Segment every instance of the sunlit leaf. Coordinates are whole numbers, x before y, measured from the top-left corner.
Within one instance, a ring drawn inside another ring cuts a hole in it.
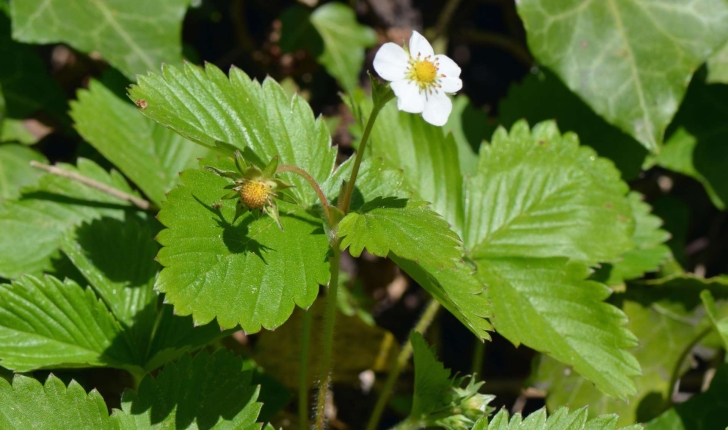
[[[80,90],[77,95],[78,100],[71,103],[71,114],[79,134],[143,190],[146,195],[157,205],[165,199],[165,195],[178,181],[178,173],[197,164],[197,159],[208,155],[210,151],[184,139],[179,135],[144,117],[127,101],[123,101],[98,81],[92,80],[87,90]]]
[[[547,416],[545,408],[531,414],[524,419],[519,412],[509,417],[507,409],[502,409],[488,422],[488,418],[481,418],[472,430],[529,430],[552,429],[585,430],[641,430],[642,426],[638,424],[625,427],[617,427],[618,415],[603,415],[591,419],[587,419],[587,409],[581,408],[570,412],[565,406],[555,411],[551,416]]]
[[[728,28],[723,24],[728,17],[728,4],[721,0],[699,0],[688,2],[656,2],[648,0],[524,0],[518,2],[518,12],[524,22],[530,48],[537,60],[556,72],[571,90],[578,94],[600,115],[634,137],[648,149],[657,152],[661,146],[665,129],[677,110],[692,74],[712,53],[723,45],[728,37]]]
[[[45,157],[38,152],[17,144],[2,144],[0,147],[0,200],[16,198],[20,195],[20,189],[25,186],[31,186],[37,183],[40,172],[29,165],[30,161],[46,162]]]
[[[707,81],[709,83],[717,83],[728,84],[728,44],[726,44],[711,56],[707,61],[708,72]]]
[[[129,1],[113,0],[88,2],[77,0],[25,0],[11,3],[11,15],[13,23],[13,38],[21,42],[46,44],[55,43],[66,43],[83,53],[98,52],[130,79],[137,74],[156,69],[162,63],[181,63],[181,38],[182,22],[190,0],[161,0],[157,1],[133,0]]]
[[[17,375],[13,378],[12,385],[5,380],[0,378],[0,427],[7,429],[37,429],[42,430],[63,429],[86,429],[112,430],[117,428],[113,420],[109,418],[107,407],[101,395],[95,389],[87,394],[84,388],[75,381],[71,381],[68,387],[57,377],[50,375],[44,384],[30,377]]]
[[[251,384],[251,372],[243,370],[243,360],[224,350],[219,350],[211,355],[205,351],[201,351],[193,358],[186,353],[178,362],[168,364],[155,377],[147,376],[142,381],[137,392],[126,391],[122,399],[122,410],[116,410],[112,418],[116,420],[120,429],[200,429],[235,429],[258,430],[261,425],[255,424],[262,405],[256,402],[258,396],[259,388]]]

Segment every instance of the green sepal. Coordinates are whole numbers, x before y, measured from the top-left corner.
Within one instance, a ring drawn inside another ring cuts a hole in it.
[[[278,209],[276,204],[270,204],[265,207],[265,213],[269,216],[274,220],[281,231],[284,231],[280,220],[279,213]]]
[[[251,165],[244,173],[244,178],[246,179],[253,180],[257,180],[264,176],[262,170],[256,166],[251,164]]]
[[[293,204],[298,204],[298,202],[295,198],[295,197],[285,192],[277,191],[276,194],[278,199],[285,202]]]
[[[226,200],[237,198],[239,198],[240,195],[238,191],[233,190],[233,191],[230,192],[221,197],[221,199]]]
[[[377,78],[373,76],[370,72],[367,72],[371,83],[372,91],[372,97],[374,104],[374,109],[380,109],[384,107],[387,103],[395,97],[389,83],[385,83],[381,81]]]
[[[265,174],[271,177],[275,174],[278,167],[279,162],[279,158],[276,154],[271,160],[265,168],[264,171]]]
[[[237,151],[238,153],[238,148],[235,146],[226,142],[225,142],[217,140],[214,143],[214,147],[222,153],[228,156],[234,156]]]
[[[223,170],[210,166],[205,166],[206,169],[218,175],[219,176],[229,178],[235,180],[241,179],[244,177],[240,174],[242,173],[231,171]]]
[[[247,169],[247,165],[240,151],[235,151],[235,162],[236,166],[241,173],[245,173]]]
[[[280,179],[276,178],[272,178],[271,181],[275,183],[275,190],[283,190],[294,187],[294,186]]]
[[[247,206],[240,200],[239,199],[236,203],[236,212],[232,223],[235,223],[236,220],[247,212],[248,210]]]

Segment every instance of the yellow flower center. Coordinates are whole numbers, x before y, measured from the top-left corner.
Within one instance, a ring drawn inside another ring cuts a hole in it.
[[[407,70],[407,79],[414,82],[421,89],[419,90],[432,93],[437,88],[441,87],[439,81],[444,75],[438,74],[439,68],[439,64],[436,60],[432,61],[430,56],[421,59],[419,54],[417,58],[410,57],[409,66]]]
[[[246,205],[249,210],[262,209],[268,201],[268,197],[270,194],[270,186],[261,181],[253,180],[247,180],[242,186],[240,190],[241,201]]]

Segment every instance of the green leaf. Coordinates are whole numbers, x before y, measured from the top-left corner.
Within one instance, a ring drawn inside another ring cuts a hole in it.
[[[711,328],[700,302],[699,293],[704,290],[710,290],[721,299],[721,308],[725,311],[725,301],[728,297],[728,280],[716,277],[708,280],[687,276],[652,282],[652,285],[630,284],[625,293],[616,294],[613,298],[613,303],[618,303],[629,319],[626,327],[638,337],[640,343],[633,351],[642,368],[642,375],[635,378],[637,394],[628,401],[613,399],[596,389],[591,382],[574,373],[566,366],[544,356],[539,359],[531,384],[539,388],[548,390],[547,405],[552,410],[566,403],[574,407],[588,406],[589,414],[594,416],[606,413],[617,413],[621,424],[648,421],[657,416],[672,404],[673,381],[689,369],[687,357],[694,346]]]
[[[110,64],[118,69],[131,79],[137,74],[158,68],[161,63],[182,63],[181,33],[182,22],[190,0],[163,0],[150,2],[142,0],[123,1],[119,0],[86,2],[82,1],[27,0],[11,3],[11,15],[13,23],[13,38],[18,41],[37,44],[66,43],[83,53],[98,52],[108,60]]]
[[[728,83],[728,44],[726,44],[711,56],[707,61],[708,72],[707,79],[707,83],[720,83],[724,84]]]
[[[9,118],[5,118],[2,122],[2,126],[0,132],[0,142],[16,142],[25,145],[32,145],[38,142],[39,138],[30,132],[25,126],[23,120]]]
[[[414,202],[404,199],[380,197],[368,202],[357,211],[349,213],[339,224],[338,234],[341,239],[341,250],[348,248],[352,256],[359,257],[365,248],[370,253],[384,258],[391,252],[403,258],[433,266],[446,267],[454,267],[456,261],[460,259],[462,254],[461,244],[457,235],[449,229],[447,223],[436,213],[430,210],[426,202]]]
[[[140,115],[132,105],[120,99],[98,81],[92,80],[87,90],[80,90],[77,95],[78,100],[71,103],[71,115],[81,136],[139,186],[150,199],[158,204],[165,199],[165,195],[178,181],[178,173],[185,169],[197,165],[196,160],[209,154],[209,150],[195,145],[173,132]]]
[[[156,379],[149,375],[143,379],[137,392],[125,391],[122,400],[122,410],[116,410],[113,416],[121,429],[198,429],[241,429],[258,430],[261,426],[256,421],[262,405],[256,402],[260,388],[251,385],[251,372],[243,370],[243,363],[241,359],[224,350],[219,350],[211,355],[203,350],[193,358],[186,354],[176,363],[170,363],[159,372]]]
[[[15,278],[25,274],[38,274],[50,268],[50,258],[56,255],[62,239],[67,232],[84,222],[103,217],[121,219],[125,211],[131,207],[129,203],[66,178],[45,173],[39,180],[38,185],[24,189],[21,198],[17,200],[7,200],[0,204],[0,231],[13,231],[14,235],[0,235],[0,277]],[[79,158],[77,167],[63,164],[58,167],[72,171],[127,193],[135,194],[121,175],[114,171],[108,173],[91,161]]]
[[[728,408],[728,365],[725,364],[719,367],[713,378],[709,388],[706,392],[696,396],[681,404],[677,405],[646,425],[644,430],[723,430],[727,422],[725,412]]]
[[[43,109],[60,116],[65,116],[66,105],[65,98],[59,87],[46,71],[46,66],[30,46],[14,42],[10,36],[10,22],[4,14],[0,14],[0,58],[4,58],[0,65],[0,83],[5,101],[7,118],[24,118],[37,111]]]
[[[403,179],[402,171],[389,168],[380,157],[368,157],[362,161],[350,205],[352,211],[358,210],[366,203],[383,196],[392,197],[408,198],[411,194],[402,189]],[[334,173],[321,185],[322,189],[332,205],[338,204],[338,197],[343,182],[349,180],[354,158],[350,157],[336,169]]]
[[[700,293],[700,296],[710,321],[721,339],[721,340],[726,351],[728,351],[728,317],[720,319],[717,315],[718,313],[714,299],[709,290],[705,290]]]
[[[52,277],[41,279],[29,276],[12,283],[0,285],[0,358],[4,367],[20,372],[43,368],[60,368],[104,366],[109,367],[121,367],[135,362],[122,333],[122,329],[103,303],[99,301],[91,289],[84,289],[71,280],[62,282]]]
[[[95,389],[87,394],[83,387],[73,380],[68,387],[58,378],[51,374],[43,385],[38,381],[30,377],[15,375],[11,384],[0,378],[0,427],[7,429],[27,429],[31,428],[41,430],[68,429],[107,429],[112,430],[117,428],[109,418],[107,407],[101,395]]]
[[[472,259],[506,256],[540,258],[562,256],[589,264],[614,260],[633,246],[631,238],[634,226],[629,202],[624,196],[628,189],[612,163],[597,157],[590,148],[580,146],[576,135],[569,133],[562,136],[553,122],[540,123],[531,130],[525,122],[517,122],[509,133],[500,128],[493,137],[492,143],[481,148],[478,173],[465,183],[465,226],[462,239]]]
[[[394,103],[389,103],[380,113],[373,128],[370,139],[371,156],[382,158],[387,167],[403,170],[405,187],[413,191],[413,199],[432,202],[432,209],[441,215],[451,225],[453,230],[462,237],[463,219],[462,178],[459,163],[458,149],[452,134],[444,135],[442,129],[426,123],[420,116],[398,111]],[[370,103],[364,102],[361,108],[367,113],[370,109]]]
[[[687,3],[665,3],[646,0],[608,0],[595,2],[587,0],[557,1],[549,0],[525,0],[518,3],[518,10],[527,31],[529,47],[539,61],[556,72],[569,88],[580,96],[600,115],[634,137],[650,151],[657,152],[661,146],[665,129],[676,112],[692,74],[712,53],[723,45],[728,37],[728,28],[723,24],[728,17],[728,4],[721,0],[699,0]]]
[[[662,152],[653,158],[658,165],[693,178],[702,183],[715,206],[723,211],[728,201],[728,176],[725,166],[728,161],[728,146],[724,145],[728,137],[728,132],[723,125],[728,119],[728,88],[724,85],[706,85],[701,73],[692,81],[685,99],[671,126],[671,134]]]
[[[261,326],[270,329],[280,326],[292,313],[294,304],[305,308],[311,305],[318,295],[319,285],[325,285],[329,278],[327,255],[329,248],[327,239],[323,232],[321,219],[293,206],[283,203],[279,204],[283,232],[270,217],[257,218],[250,212],[231,225],[235,212],[235,201],[220,200],[228,181],[206,170],[187,170],[181,174],[182,185],[169,193],[168,199],[159,215],[159,220],[168,228],[160,233],[158,238],[163,247],[158,256],[158,261],[165,267],[158,278],[156,286],[174,306],[179,315],[192,315],[196,323],[204,324],[216,317],[221,327],[230,328],[239,323],[249,333],[260,331]],[[201,165],[212,165],[225,170],[234,170],[232,161],[225,158],[215,164],[205,160]],[[212,206],[222,202],[220,210]]]
[[[450,371],[444,368],[443,364],[437,360],[433,349],[429,347],[421,334],[414,331],[410,333],[410,342],[412,343],[414,364],[415,368],[415,382],[413,404],[410,415],[414,417],[423,417],[439,409],[443,402],[444,398],[443,393],[447,392],[451,385],[450,376]]]
[[[583,408],[571,412],[565,407],[561,407],[548,417],[544,408],[523,419],[519,412],[510,417],[506,409],[501,409],[488,424],[487,416],[478,421],[472,430],[529,430],[552,429],[585,430],[616,430],[618,415],[604,415],[591,419],[587,419],[587,410]],[[631,426],[618,428],[624,430],[641,430],[642,426],[638,424]]]
[[[641,277],[644,273],[656,271],[671,255],[670,249],[664,243],[669,239],[670,234],[660,228],[662,220],[656,216],[651,214],[651,207],[642,201],[643,196],[637,192],[631,192],[628,196],[635,219],[635,227],[633,238],[635,249],[628,251],[622,255],[620,259],[612,263],[608,279],[604,282],[608,285],[622,285],[624,281]]]
[[[123,221],[111,218],[103,218],[81,225],[75,232],[67,234],[62,243],[62,250],[85,277],[119,322],[135,356],[135,363],[143,367],[157,316],[157,295],[152,289],[158,267],[154,259],[159,246],[153,241],[154,232],[149,222],[134,215],[128,215]]]
[[[463,175],[468,175],[474,173],[477,168],[477,153],[481,144],[492,135],[495,127],[489,123],[487,112],[483,111],[479,111],[474,108],[467,96],[460,94],[453,98],[453,109],[448,121],[443,127],[443,132],[447,135],[452,132],[457,148],[460,167]]]
[[[504,127],[509,128],[520,119],[525,119],[532,124],[542,121],[554,119],[563,132],[571,131],[577,134],[582,144],[590,146],[601,156],[611,159],[622,174],[624,180],[634,180],[641,172],[641,166],[648,152],[634,138],[607,122],[593,111],[585,102],[572,92],[548,69],[542,68],[538,74],[530,74],[519,84],[512,84],[507,95],[498,105],[498,120]],[[485,116],[472,120],[485,123]]]
[[[40,175],[39,171],[29,165],[30,161],[46,162],[45,157],[40,153],[26,147],[14,144],[2,144],[0,147],[0,200],[17,198],[20,194],[20,188],[26,186],[31,186],[36,184]]]
[[[292,164],[305,170],[319,183],[323,183],[330,175],[334,167],[336,151],[330,144],[330,136],[323,118],[315,119],[308,103],[296,95],[291,100],[274,80],[267,78],[261,85],[253,81],[243,72],[235,68],[231,69],[229,78],[214,65],[207,64],[204,70],[188,63],[182,70],[168,66],[163,67],[162,75],[152,74],[139,77],[138,84],[131,87],[128,93],[138,106],[147,106],[140,110],[145,115],[193,141],[212,148],[216,147],[218,142],[227,143],[242,151],[248,148],[244,155],[261,168],[277,154],[281,164]],[[296,187],[290,191],[301,204],[310,206],[319,202],[307,182],[298,176],[288,175],[285,179]]]
[[[346,92],[350,92],[358,85],[358,77],[364,62],[365,48],[373,46],[377,43],[377,36],[374,30],[357,22],[355,11],[345,4],[337,3],[327,3],[317,8],[310,16],[310,22],[317,30],[323,41],[323,51],[318,58],[319,62],[326,68],[327,72],[337,79]]]

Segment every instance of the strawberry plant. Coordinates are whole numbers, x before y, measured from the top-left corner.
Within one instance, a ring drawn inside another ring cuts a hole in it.
[[[727,1],[569,0],[328,1],[118,0],[0,0],[0,424],[9,429],[265,428],[410,429],[647,429],[722,430],[728,428],[728,227],[726,220],[728,146],[728,5]]]

